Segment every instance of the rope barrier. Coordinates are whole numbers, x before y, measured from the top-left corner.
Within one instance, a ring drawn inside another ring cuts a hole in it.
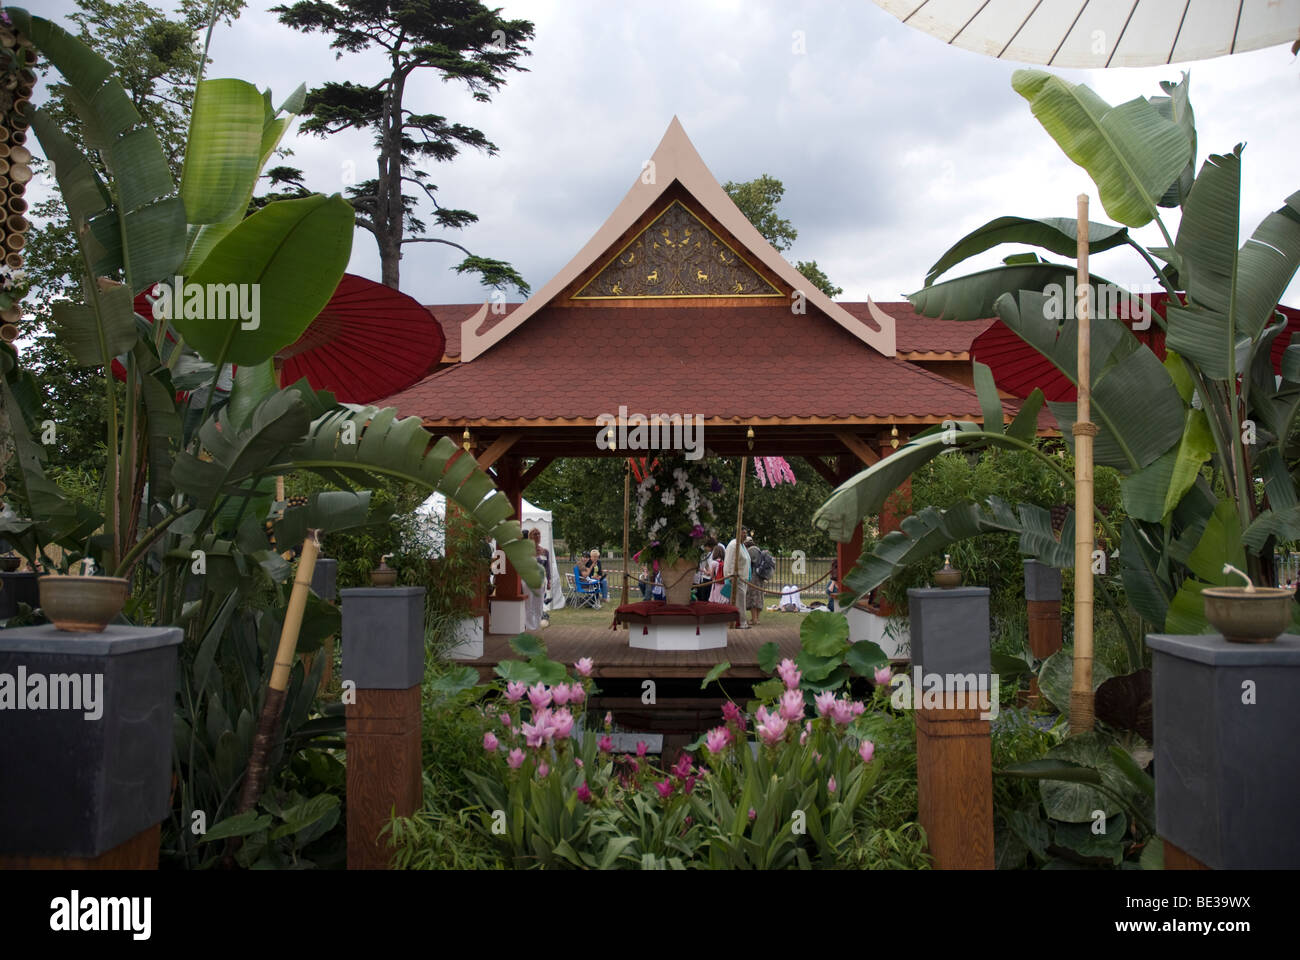
[[[786,590],[771,590],[758,586],[756,581],[744,581],[748,589],[753,589],[765,594],[775,596],[786,596]],[[807,590],[828,579],[830,575],[829,571],[821,577],[805,585],[795,585],[800,592]],[[622,575],[625,580],[634,580],[639,584],[654,584],[653,580],[647,579],[632,575],[624,571]],[[693,585],[698,586],[706,584],[712,585],[719,583],[724,583],[732,577],[724,576],[716,579],[700,581]],[[671,584],[675,587],[688,573],[684,574]],[[689,575],[693,575],[692,571]]]

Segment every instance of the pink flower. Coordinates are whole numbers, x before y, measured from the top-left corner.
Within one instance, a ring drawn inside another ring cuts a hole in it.
[[[736,723],[741,717],[741,712],[734,702],[728,700],[723,706],[722,710],[725,721]]]
[[[798,687],[801,677],[801,673],[797,668],[796,664],[791,659],[786,658],[777,666],[777,672],[785,684],[788,689],[794,689]]]
[[[756,712],[756,722],[761,726],[766,724],[770,717],[777,715],[769,713],[765,705],[760,705]]]
[[[674,776],[681,778],[685,778],[690,774],[692,766],[690,756],[685,753],[681,753],[676,763],[671,770]]]
[[[483,741],[483,747],[486,752],[495,752],[499,746],[499,740],[490,730],[484,734]]]
[[[859,753],[864,763],[870,763],[874,754],[874,742],[867,740],[862,742],[859,748]]]
[[[591,802],[592,794],[587,784],[584,780],[577,788],[575,792],[579,801],[585,804]]]
[[[568,738],[574,725],[574,718],[568,709],[562,709],[550,713],[551,731],[554,737],[561,740]]]
[[[549,766],[544,762],[542,762],[537,769],[537,774],[539,778],[545,778],[549,773]]]
[[[499,717],[501,724],[506,727],[509,728],[511,724],[511,720],[508,714],[502,713]]]
[[[613,742],[611,737],[607,734],[602,736],[598,742],[598,748],[601,752],[608,753],[613,750]]]
[[[828,781],[827,787],[828,793],[832,795],[836,793],[837,785],[834,776],[831,776]]]
[[[607,729],[611,727],[613,723],[612,712],[607,711],[604,718],[604,725]]]
[[[756,811],[752,806],[748,811],[748,818],[752,823],[756,818]]]
[[[582,759],[575,757],[574,760],[576,767],[580,769],[584,767],[584,763]]]
[[[523,765],[525,757],[524,750],[515,747],[508,755],[508,766],[512,769],[516,769]]]
[[[575,683],[569,686],[569,701],[573,704],[581,704],[585,699],[585,690],[580,684]]]
[[[853,717],[852,708],[850,701],[843,699],[837,699],[833,701],[830,710],[830,714],[831,718],[836,725],[843,726],[847,726],[851,721]]]
[[[545,684],[540,681],[532,687],[528,689],[528,698],[535,711],[549,706],[552,701],[552,694],[547,688]]]
[[[555,705],[560,706],[566,705],[571,699],[570,687],[566,684],[561,683],[552,688],[552,693]]]
[[[795,688],[789,688],[784,694],[781,699],[779,708],[780,716],[787,721],[795,721],[801,718],[804,712],[804,698],[802,692]]]
[[[887,685],[891,682],[892,672],[890,668],[887,664],[886,666],[876,669],[873,676],[875,684],[880,685]]]
[[[514,702],[519,701],[523,697],[527,690],[527,685],[520,681],[508,681],[506,696],[509,701]]]
[[[708,750],[712,753],[719,753],[726,748],[731,738],[730,732],[724,727],[718,727],[710,730],[706,736],[705,745]]]
[[[697,776],[690,776],[685,779],[684,786],[684,793],[688,795],[692,792],[694,786],[697,779]]]
[[[856,717],[860,716],[864,713],[866,705],[861,701],[852,701],[850,708],[853,716]]]
[[[523,722],[521,726],[526,739],[527,746],[534,748],[540,747],[544,741],[549,741],[553,735],[552,720],[550,710],[542,709],[535,714],[533,723]]]
[[[807,721],[801,734],[799,742],[801,746],[805,745],[809,736],[812,732],[812,721]]]
[[[661,798],[666,799],[674,792],[675,786],[672,780],[666,780],[656,783],[655,786]]]
[[[788,726],[787,721],[778,715],[774,714],[768,716],[765,723],[761,723],[757,729],[760,736],[767,745],[774,745],[782,740]]]
[[[636,748],[636,753],[637,757],[645,757],[648,748],[645,741],[638,741]]]
[[[835,699],[835,692],[827,690],[814,696],[814,702],[818,716],[824,716],[830,711]]]
[[[575,663],[575,667],[580,676],[586,677],[590,677],[593,669],[593,659],[589,657],[585,657],[580,659]]]

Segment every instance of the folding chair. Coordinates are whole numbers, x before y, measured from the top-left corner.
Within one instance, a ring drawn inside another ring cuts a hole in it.
[[[589,580],[581,576],[578,565],[575,564],[571,575],[566,574],[566,578],[574,584],[574,602],[577,607],[587,606],[597,610],[601,608],[600,595],[600,585],[598,581]]]

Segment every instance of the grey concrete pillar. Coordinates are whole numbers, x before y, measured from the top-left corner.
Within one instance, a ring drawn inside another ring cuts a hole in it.
[[[1157,831],[1162,838],[1205,866],[1217,869],[1300,868],[1300,763],[1297,759],[1300,726],[1300,636],[1287,634],[1267,644],[1234,644],[1217,635],[1182,636],[1156,634],[1146,639],[1153,652],[1153,701]]]

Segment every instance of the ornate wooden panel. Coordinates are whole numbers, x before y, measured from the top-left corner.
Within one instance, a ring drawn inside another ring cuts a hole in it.
[[[626,246],[589,282],[575,295],[574,299],[669,298],[686,297],[773,297],[782,294],[678,200],[674,201],[640,234]]]

